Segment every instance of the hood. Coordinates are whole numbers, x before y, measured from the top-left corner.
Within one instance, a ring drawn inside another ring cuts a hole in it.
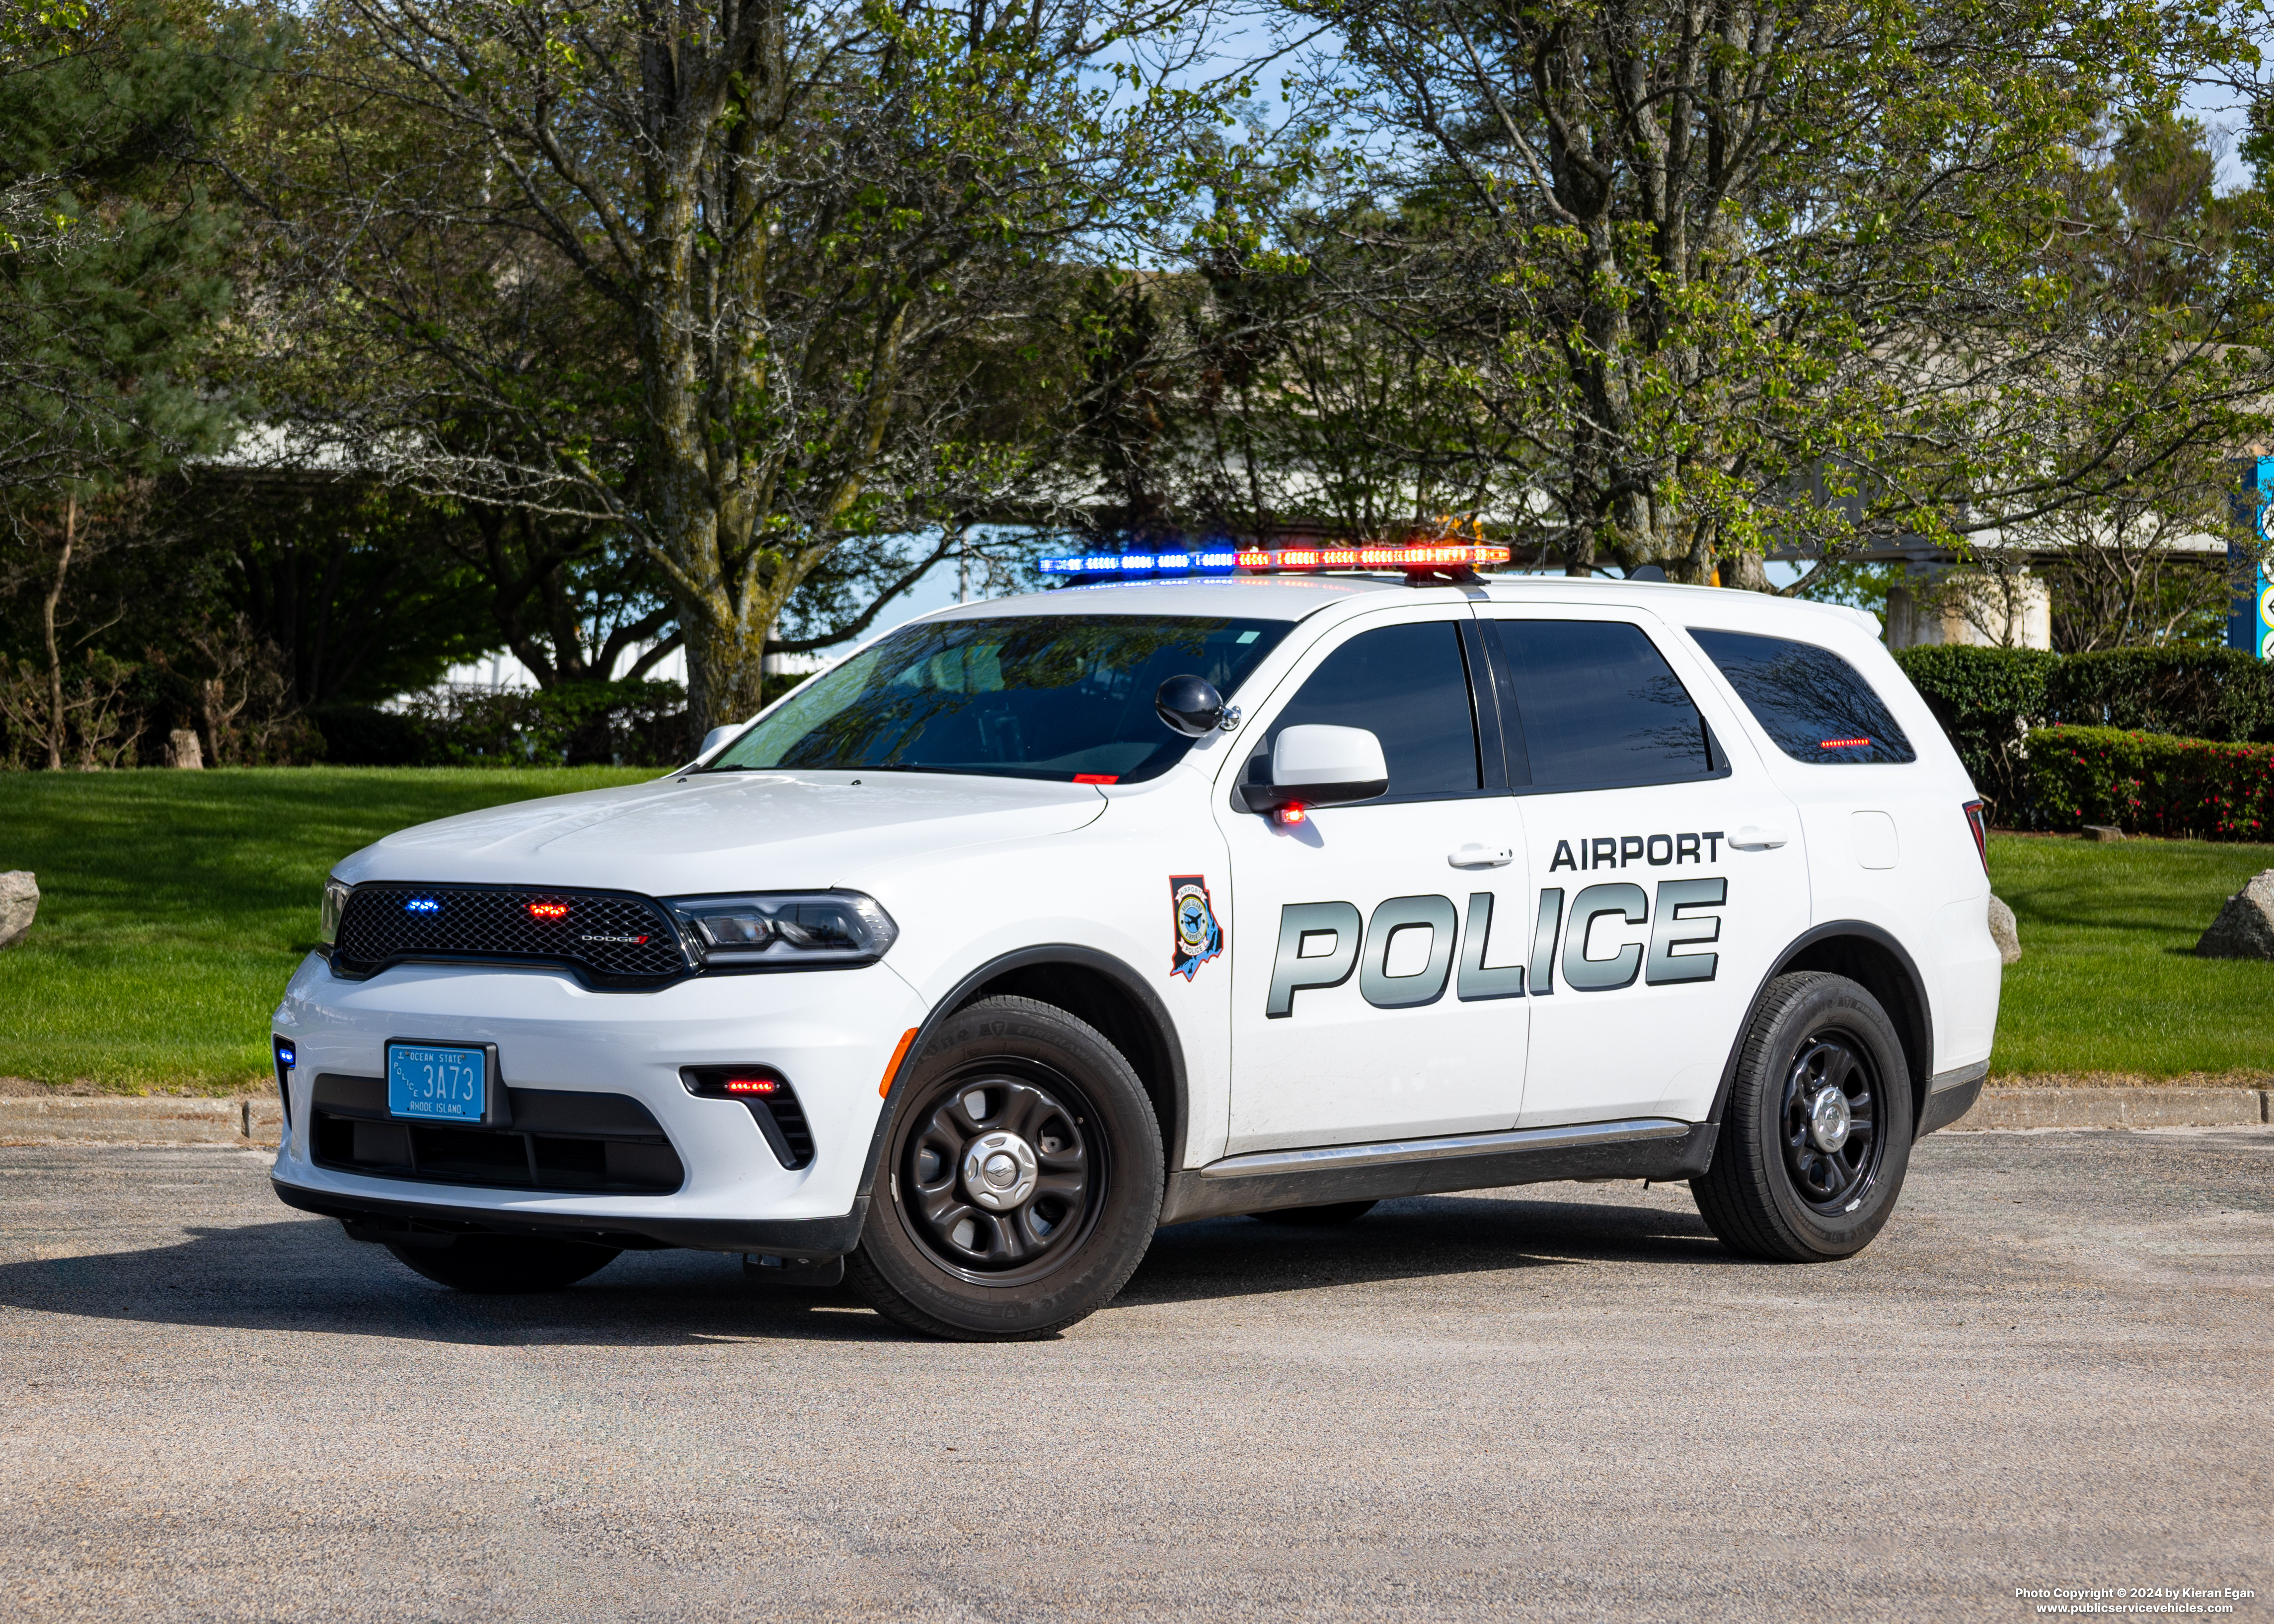
[[[343,861],[335,872],[350,883],[376,879],[599,888],[666,895],[710,891],[858,886],[863,867],[877,859],[984,842],[1032,838],[1068,832],[1097,818],[1107,802],[1095,787],[1064,783],[919,773],[831,771],[699,774],[638,786],[516,803],[422,824],[388,837]]]

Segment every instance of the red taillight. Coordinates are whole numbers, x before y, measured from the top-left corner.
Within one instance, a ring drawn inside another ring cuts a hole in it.
[[[569,912],[568,905],[557,902],[532,902],[527,905],[527,911],[532,918],[541,921],[554,921],[565,919]]]
[[[1985,805],[1981,800],[1966,802],[1963,808],[1973,839],[1986,876],[1988,871],[1986,846],[1987,830]]]
[[[728,1079],[724,1085],[727,1093],[734,1095],[771,1095],[778,1091],[779,1084],[772,1079]]]

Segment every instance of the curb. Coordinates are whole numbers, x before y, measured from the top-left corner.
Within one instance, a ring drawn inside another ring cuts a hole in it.
[[[2125,1128],[2255,1125],[2274,1121],[2274,1091],[2239,1087],[1985,1087],[1974,1109],[1943,1132],[2051,1128]]]
[[[282,1117],[278,1101],[262,1099],[0,1097],[0,1146],[73,1145],[210,1146],[274,1148],[279,1140]],[[1990,1087],[1967,1116],[1942,1132],[2061,1128],[2128,1128],[2256,1125],[2274,1122],[2274,1090],[2241,1087]]]
[[[0,1146],[61,1145],[99,1145],[275,1147],[280,1138],[282,1110],[275,1100],[237,1099],[96,1097],[17,1098],[0,1098]]]

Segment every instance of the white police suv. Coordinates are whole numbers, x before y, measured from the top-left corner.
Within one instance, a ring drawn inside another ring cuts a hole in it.
[[[275,1065],[290,1124],[273,1175],[278,1193],[449,1286],[498,1290],[565,1286],[630,1248],[712,1248],[853,1282],[883,1314],[916,1331],[968,1339],[1046,1335],[1110,1301],[1162,1224],[1224,1214],[1340,1223],[1383,1198],[1578,1177],[1689,1180],[1705,1221],[1741,1255],[1800,1261],[1854,1254],[1889,1220],[1914,1139],[1967,1111],[1987,1069],[1999,992],[1978,802],[1952,747],[1858,612],[1704,588],[1471,573],[1487,550],[1438,548],[1141,556],[1061,563],[1068,589],[935,613],[876,640],[668,778],[455,817],[397,833],[341,862],[324,893],[325,946],[297,970],[275,1017]]]

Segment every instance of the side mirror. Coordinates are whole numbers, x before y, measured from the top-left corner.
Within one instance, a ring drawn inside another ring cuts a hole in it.
[[[1154,706],[1163,722],[1175,732],[1191,738],[1202,737],[1222,726],[1224,716],[1224,701],[1213,685],[1195,675],[1185,674],[1170,677],[1157,688]]]
[[[1241,785],[1242,801],[1250,811],[1269,812],[1284,808],[1355,802],[1385,794],[1389,783],[1386,760],[1378,739],[1369,730],[1324,725],[1299,725],[1283,729],[1273,748],[1269,783]]]
[[[698,753],[698,758],[709,756],[714,749],[742,732],[745,725],[739,723],[714,727],[707,732],[703,740]]]

